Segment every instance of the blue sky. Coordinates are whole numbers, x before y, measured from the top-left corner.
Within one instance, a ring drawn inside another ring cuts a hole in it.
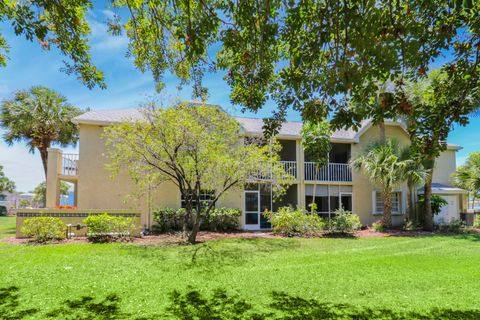
[[[111,13],[107,10],[96,10],[89,15],[92,31],[91,41],[93,61],[105,74],[108,89],[104,90],[98,89],[89,90],[73,76],[69,76],[61,72],[64,58],[54,50],[44,52],[36,42],[31,43],[22,38],[15,37],[9,25],[4,23],[0,25],[0,29],[11,48],[6,68],[0,68],[0,100],[10,98],[14,91],[28,88],[34,85],[43,85],[58,91],[67,97],[70,102],[82,108],[89,108],[94,110],[136,107],[148,98],[156,95],[151,75],[147,73],[143,74],[133,67],[132,60],[126,57],[127,40],[126,36],[112,37],[106,33],[105,22]],[[31,155],[22,143],[9,147],[1,140],[0,145],[0,165],[4,166],[5,174],[16,182],[17,190],[24,192],[31,190],[45,178],[38,153]],[[480,151],[480,117],[471,119],[470,125],[465,128],[456,128],[451,134],[449,142],[461,145],[465,148],[457,154],[457,164],[462,164],[470,151]],[[230,89],[223,80],[223,74],[208,74],[204,83],[209,89],[210,95],[209,102],[220,105],[233,115],[242,115],[241,108],[231,105],[229,97]],[[178,79],[168,74],[165,77],[167,87],[162,97],[167,100],[177,98],[191,100],[191,90],[187,87],[178,92]],[[260,117],[268,115],[275,105],[269,104],[256,115]],[[291,111],[288,116],[288,120],[300,120],[299,114]],[[68,151],[75,152],[77,148],[69,148]],[[247,113],[249,117],[255,114]]]

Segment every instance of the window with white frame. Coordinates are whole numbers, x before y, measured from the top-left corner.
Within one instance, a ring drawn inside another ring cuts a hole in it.
[[[392,213],[395,214],[401,214],[402,212],[401,204],[402,202],[402,193],[400,191],[392,193]],[[383,200],[382,193],[378,191],[377,191],[375,192],[374,193],[374,202],[373,202],[375,206],[374,211],[375,214],[383,214]]]
[[[213,191],[202,190],[200,195],[199,197],[200,203],[204,205],[208,205],[210,202],[211,201],[215,199],[215,192]],[[181,208],[185,208],[186,206],[186,199],[184,195],[182,195],[181,198]],[[192,204],[195,208],[196,204],[196,201],[193,201]]]

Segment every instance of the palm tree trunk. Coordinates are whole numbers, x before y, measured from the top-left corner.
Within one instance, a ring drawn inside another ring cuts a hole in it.
[[[392,194],[390,190],[386,189],[384,189],[382,194],[383,200],[383,217],[382,222],[384,226],[389,227],[391,226],[392,222],[391,216],[392,206]]]
[[[411,222],[415,222],[416,218],[414,213],[413,204],[413,191],[412,193],[413,188],[411,179],[408,179],[407,184],[407,196],[406,194],[407,199],[406,208],[408,220]]]
[[[432,191],[432,178],[433,168],[428,170],[429,172],[425,180],[424,193],[424,207],[425,205],[424,212],[424,230],[429,231],[433,231],[433,217],[431,201]]]
[[[380,141],[384,142],[386,139],[385,127],[385,123],[383,119],[381,120],[383,121],[379,122],[379,131]]]
[[[38,147],[38,150],[40,154],[43,167],[44,168],[45,180],[47,179],[48,157],[48,147],[41,146],[43,147]]]

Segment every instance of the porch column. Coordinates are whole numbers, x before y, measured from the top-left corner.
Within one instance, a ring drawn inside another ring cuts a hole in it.
[[[306,209],[305,200],[305,173],[304,156],[304,152],[302,142],[301,140],[296,140],[296,152],[298,181],[297,196],[298,207]]]
[[[62,166],[62,151],[58,149],[54,148],[49,148],[48,151],[47,174],[46,187],[46,207],[51,208],[60,204],[60,181],[58,176],[61,172]]]
[[[74,204],[72,204],[76,207],[78,207],[78,181],[77,181],[75,182],[74,183]]]

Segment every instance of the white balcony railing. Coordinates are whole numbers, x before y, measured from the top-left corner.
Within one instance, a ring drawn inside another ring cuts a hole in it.
[[[295,161],[279,161],[279,163],[283,165],[283,168],[287,175],[291,176],[295,179],[297,179],[297,162]],[[252,176],[252,180],[271,180],[272,178],[271,173],[257,173],[259,174],[255,174]]]
[[[294,177],[294,179],[297,179],[297,162],[295,161],[280,161],[281,164],[283,164],[284,171],[289,175]]]
[[[305,162],[305,180],[310,181],[323,181],[346,182],[352,182],[352,174],[350,166],[348,164],[340,163],[330,163],[327,165],[320,168],[316,171],[314,162]]]
[[[64,176],[77,176],[78,174],[78,165],[79,155],[77,154],[65,154],[65,152],[62,156],[62,170],[61,174]]]

